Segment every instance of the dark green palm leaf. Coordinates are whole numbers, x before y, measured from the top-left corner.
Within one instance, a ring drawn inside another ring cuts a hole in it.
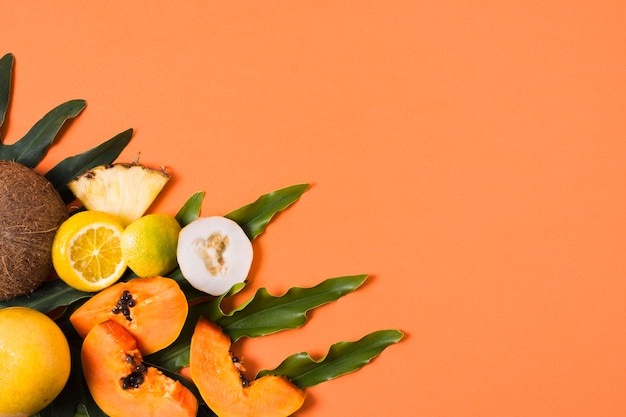
[[[178,223],[183,227],[187,225],[192,221],[198,218],[200,215],[202,204],[205,194],[204,192],[197,192],[192,195],[184,204],[183,206],[178,212],[175,217]]]
[[[9,103],[13,65],[14,59],[13,55],[9,53],[0,58],[0,127],[3,125],[7,111]],[[3,141],[0,133],[0,143]]]
[[[272,370],[264,370],[258,373],[257,377],[269,374],[282,375],[288,378],[297,386],[301,388],[307,388],[355,371],[366,365],[388,347],[398,342],[403,338],[404,334],[397,330],[380,330],[369,334],[355,342],[340,342],[332,345],[325,357],[318,361],[312,359],[308,353],[304,352],[292,355],[283,361],[279,366]]]
[[[313,287],[307,288],[293,287],[281,296],[271,295],[266,288],[260,288],[251,299],[229,314],[218,317],[208,317],[213,321],[220,325],[223,331],[228,334],[233,342],[243,337],[257,337],[300,327],[308,320],[307,313],[313,309],[334,301],[356,290],[365,282],[367,275],[356,275],[328,279]]]
[[[49,313],[59,308],[64,307],[74,302],[82,299],[91,297],[94,294],[79,291],[71,287],[60,279],[54,279],[45,282],[33,293],[15,298],[7,301],[0,301],[0,308],[15,306],[19,306],[28,307],[45,313]]]
[[[61,128],[68,119],[76,117],[86,106],[85,100],[72,100],[58,106],[49,112],[41,119],[28,131],[26,135],[12,145],[1,144],[0,149],[0,159],[5,160],[12,160],[20,163],[26,166],[33,168],[39,164],[56,137]]]
[[[275,214],[285,209],[298,200],[303,193],[309,188],[309,184],[295,185],[271,192],[260,197],[254,202],[240,208],[224,216],[238,223],[244,230],[248,237],[252,240],[262,233]]]
[[[252,298],[234,311],[226,314],[221,307],[221,302],[225,297],[233,295],[243,288],[243,284],[236,286],[229,292],[219,297],[191,306],[184,328],[176,341],[165,350],[149,356],[148,361],[176,372],[183,367],[189,365],[189,354],[191,339],[197,321],[200,316],[205,317],[219,325],[230,338],[234,342],[242,337],[258,337],[277,332],[301,327],[307,321],[307,312],[313,309],[334,301],[355,290],[365,281],[367,275],[358,275],[327,279],[318,285],[308,288],[293,288],[281,296],[271,296],[265,288],[260,288]]]

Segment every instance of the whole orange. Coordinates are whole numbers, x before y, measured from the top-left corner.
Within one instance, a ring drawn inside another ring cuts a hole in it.
[[[36,310],[23,307],[10,307],[0,310],[0,417],[14,417],[29,416],[40,411],[53,401],[60,393],[68,380],[71,366],[69,345],[65,336],[56,323],[46,315]]]

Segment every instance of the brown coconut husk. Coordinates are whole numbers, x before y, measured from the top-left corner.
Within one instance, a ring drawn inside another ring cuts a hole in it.
[[[6,300],[32,292],[54,273],[51,252],[54,237],[59,226],[68,216],[67,208],[58,193],[47,179],[30,168],[12,161],[0,161],[0,300]]]

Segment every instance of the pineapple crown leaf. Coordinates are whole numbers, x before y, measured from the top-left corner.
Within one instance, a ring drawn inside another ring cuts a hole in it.
[[[80,154],[66,158],[60,162],[46,173],[45,177],[50,181],[66,203],[70,202],[75,198],[67,185],[70,181],[86,171],[99,165],[112,163],[129,143],[133,134],[133,129],[127,129],[112,138],[93,148]]]
[[[0,160],[12,160],[34,169],[43,159],[64,125],[68,120],[77,117],[86,106],[86,101],[81,99],[68,101],[56,107],[50,111],[42,118],[20,139],[11,145],[7,145],[3,143],[2,131],[0,130]],[[128,144],[133,134],[133,130],[129,129],[83,153],[64,159],[44,175],[50,181],[66,203],[70,202],[75,198],[67,186],[68,182],[83,172],[98,165],[113,163]],[[4,122],[8,111],[11,94],[11,85],[14,62],[14,55],[8,52],[0,60],[0,129]]]

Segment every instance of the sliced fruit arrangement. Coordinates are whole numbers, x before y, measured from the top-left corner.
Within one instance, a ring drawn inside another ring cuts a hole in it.
[[[96,292],[108,287],[120,279],[128,266],[138,277],[148,277],[165,275],[177,267],[176,250],[181,226],[174,217],[166,213],[155,213],[144,215],[128,223],[138,213],[134,207],[147,207],[156,196],[152,192],[147,200],[144,193],[132,193],[128,190],[128,194],[124,199],[127,204],[112,208],[105,205],[98,205],[102,210],[94,209],[76,212],[62,223],[55,235],[52,250],[52,261],[57,275],[69,285],[76,289],[87,292]],[[125,170],[123,175],[106,176],[93,176],[89,181],[95,190],[111,189],[117,196],[119,190],[126,190],[125,180],[134,185],[140,184],[146,177],[144,167],[134,163],[135,170]],[[93,171],[105,170],[108,165],[96,167]],[[113,166],[127,166],[124,164],[116,164]]]
[[[191,391],[178,382],[168,377],[157,369],[144,363],[142,353],[138,348],[136,341],[128,330],[115,321],[108,320],[93,327],[82,342],[81,359],[83,371],[87,385],[95,402],[109,417],[146,416],[191,417],[196,416],[198,401]]]
[[[253,254],[251,241],[258,237],[277,214],[297,202],[310,185],[298,184],[262,195],[257,200],[223,216],[200,216],[204,193],[193,194],[175,216],[163,213],[147,213],[169,180],[167,172],[142,166],[137,159],[130,163],[114,162],[132,138],[130,129],[85,152],[66,158],[42,176],[35,170],[66,121],[78,115],[87,104],[82,100],[71,100],[48,112],[25,136],[11,145],[0,142],[0,196],[2,221],[10,225],[0,240],[0,259],[12,268],[0,272],[0,368],[16,360],[16,367],[0,371],[0,414],[60,417],[92,415],[172,417],[287,416],[298,410],[306,399],[305,389],[359,369],[404,336],[398,329],[373,332],[356,342],[341,342],[332,346],[327,356],[316,362],[304,353],[292,355],[272,370],[263,370],[249,379],[241,362],[231,354],[231,345],[243,337],[256,337],[302,326],[308,319],[308,311],[334,301],[356,290],[365,281],[366,275],[331,278],[311,288],[294,287],[278,297],[261,287],[252,298],[227,313],[222,308],[222,301],[240,291],[248,283]],[[3,315],[15,306],[48,314],[62,331],[48,338],[50,346],[26,349],[27,359],[15,359],[19,350],[7,343],[17,332],[6,331],[18,322]],[[5,119],[10,96],[13,58],[9,53],[0,59],[0,127]],[[44,392],[39,390],[38,369],[33,369],[32,360],[53,354],[62,368]],[[8,375],[11,382],[30,381],[17,387],[18,395],[7,395],[3,378]],[[15,409],[13,399],[31,400],[43,392],[45,401]],[[38,252],[44,254],[38,266],[28,265]],[[83,206],[69,213],[66,207],[78,200]],[[54,353],[58,346],[69,346],[70,360],[66,351]],[[62,378],[67,378],[65,389],[56,392]],[[63,375],[71,360],[69,379]],[[34,193],[41,200],[29,200]]]
[[[107,320],[116,321],[130,332],[136,341],[139,348],[143,354],[150,354],[160,350],[171,344],[179,335],[187,318],[188,306],[187,298],[175,280],[162,277],[138,278],[125,282],[118,283],[98,293],[83,304],[69,317],[70,321],[80,336],[85,337],[94,326]]]
[[[301,407],[305,399],[305,393],[282,376],[268,375],[249,381],[239,359],[230,351],[231,343],[230,338],[222,332],[218,326],[201,317],[197,324],[191,341],[190,356],[190,370],[191,376],[208,406],[220,417],[283,417],[291,415]]]
[[[165,186],[169,180],[169,176],[164,169],[159,171],[146,167],[135,161],[131,163],[120,163],[100,165],[86,171],[76,178],[69,182],[68,187],[87,209],[106,212],[122,217],[125,226],[140,218],[150,206]]]

